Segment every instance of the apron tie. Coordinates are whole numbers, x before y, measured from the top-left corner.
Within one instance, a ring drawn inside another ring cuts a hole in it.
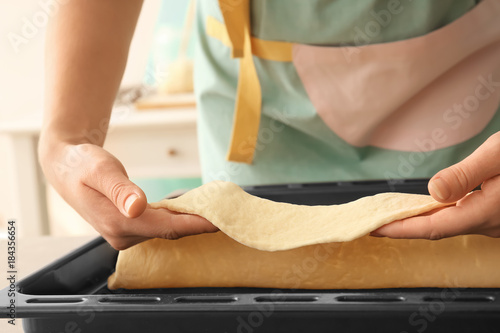
[[[240,58],[238,86],[237,91],[232,131],[230,144],[226,159],[230,161],[251,164],[253,160],[258,134],[261,114],[262,96],[261,88],[255,65],[253,59],[250,16],[250,0],[244,0],[238,1],[236,5],[234,0],[219,0],[220,9],[223,15],[230,42],[231,54],[232,58]]]

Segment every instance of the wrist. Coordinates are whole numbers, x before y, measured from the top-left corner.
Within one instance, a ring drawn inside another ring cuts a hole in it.
[[[62,128],[59,126],[44,125],[41,131],[38,146],[38,152],[40,159],[52,156],[66,146],[73,146],[87,144],[95,145],[101,147],[103,146],[107,130],[107,128],[91,129],[85,129],[69,130],[67,126]]]
[[[54,170],[63,166],[68,167],[75,161],[72,160],[80,158],[72,155],[79,154],[80,149],[75,150],[76,146],[91,145],[91,143],[87,139],[74,136],[62,135],[61,134],[49,129],[44,129],[41,133],[38,144],[38,161],[45,175],[49,180],[53,179]]]

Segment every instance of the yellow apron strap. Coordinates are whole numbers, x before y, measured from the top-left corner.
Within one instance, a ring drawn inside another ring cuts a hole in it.
[[[230,38],[232,54],[232,58],[239,58],[243,57],[244,49],[244,45],[245,33],[244,31],[246,16],[250,14],[249,5],[250,0],[241,0],[237,1],[231,0],[219,0],[220,9],[223,15],[228,34]]]
[[[253,59],[251,35],[250,10],[250,0],[242,0],[238,1],[230,0],[219,0],[219,4],[223,15],[228,34],[231,44],[232,52],[232,56],[240,58],[239,77],[232,131],[231,140],[227,158],[229,161],[240,162],[251,164],[253,159],[258,135],[261,112],[262,95],[261,88],[257,73]]]
[[[281,62],[293,62],[293,49],[294,43],[278,41],[273,41],[263,40],[252,36],[252,52],[254,56],[262,59]],[[213,17],[208,15],[206,22],[206,31],[207,35],[218,40],[228,47],[232,48],[232,43],[225,25]]]

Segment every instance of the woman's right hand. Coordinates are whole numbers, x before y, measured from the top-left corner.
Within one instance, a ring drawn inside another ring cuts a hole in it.
[[[216,227],[201,216],[174,213],[164,209],[153,209],[148,206],[145,194],[139,187],[130,181],[124,168],[118,159],[98,145],[86,144],[49,143],[41,141],[39,151],[41,166],[48,180],[65,200],[109,242],[115,249],[122,250],[150,238],[160,238],[173,239],[194,234],[217,231]]]

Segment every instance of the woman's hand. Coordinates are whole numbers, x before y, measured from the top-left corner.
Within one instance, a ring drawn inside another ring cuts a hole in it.
[[[164,210],[155,210],[148,208],[146,198],[142,190],[130,181],[124,168],[117,159],[102,148],[107,131],[111,112],[127,60],[130,44],[143,1],[139,0],[88,0],[84,1],[67,1],[60,5],[47,27],[45,66],[45,116],[39,142],[39,155],[40,163],[47,179],[69,204],[101,234],[115,249],[124,249],[152,237],[171,238],[217,230],[212,224],[198,216],[177,214]]]
[[[83,144],[75,145],[60,143],[47,145],[48,149],[41,149],[40,161],[46,177],[67,202],[109,242],[115,248],[121,250],[153,237],[173,239],[192,234],[217,231],[216,227],[205,219],[195,215],[179,214],[163,209],[153,209],[148,207],[145,194],[140,188],[130,181],[123,166],[115,157],[99,146],[90,144]]]
[[[442,238],[465,234],[480,234],[493,237],[500,237],[500,131],[493,135],[473,153],[461,162],[439,172],[430,180],[428,188],[431,195],[438,201],[450,203],[456,201],[456,206],[445,207],[423,215],[394,222],[377,229],[370,235],[377,236],[384,236],[394,238],[421,238],[437,240]],[[481,185],[481,189],[466,195],[479,185]]]

